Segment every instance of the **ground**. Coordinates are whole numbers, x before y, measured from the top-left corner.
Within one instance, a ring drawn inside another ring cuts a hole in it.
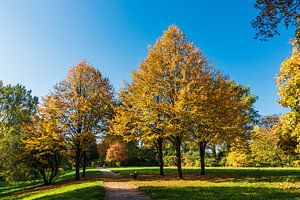
[[[300,199],[300,168],[218,168],[207,168],[207,175],[199,175],[199,168],[184,168],[184,180],[178,180],[176,176],[176,168],[170,167],[166,168],[166,176],[162,178],[158,175],[159,171],[157,167],[145,167],[147,168],[134,167],[130,168],[111,168],[112,171],[128,176],[130,172],[137,171],[140,173],[138,180],[132,180],[141,190],[154,199],[158,199],[162,200],[167,199],[179,199],[183,200],[204,199],[279,199]]]
[[[254,199],[278,199],[282,200],[291,199],[300,199],[300,168],[207,168],[207,175],[199,175],[199,168],[183,168],[184,178],[181,180],[176,177],[176,167],[169,167],[165,168],[166,175],[163,177],[159,176],[159,167],[127,167],[125,168],[109,168],[114,172],[121,175],[117,175],[106,170],[102,170],[103,175],[98,169],[88,169],[87,177],[78,182],[74,182],[74,171],[66,171],[60,174],[53,186],[41,186],[41,182],[18,183],[14,185],[9,185],[4,182],[0,182],[0,199],[101,199],[111,200],[116,199],[149,199],[170,200],[174,199],[178,200],[209,199]],[[137,180],[131,178],[129,174],[136,171],[140,172]]]
[[[104,191],[101,173],[96,169],[87,169],[87,176],[78,182],[74,181],[74,171],[66,171],[62,172],[53,185],[49,186],[42,186],[40,181],[35,182],[17,183],[10,185],[4,182],[0,182],[0,199],[46,199],[82,199],[95,199],[99,200],[104,199]]]

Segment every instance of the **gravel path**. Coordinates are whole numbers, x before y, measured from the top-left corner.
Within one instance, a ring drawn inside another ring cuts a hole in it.
[[[102,169],[98,169],[103,173],[104,179],[105,196],[105,200],[150,200],[150,198],[146,196],[142,192],[138,190],[137,186],[128,179],[121,176],[120,175],[110,171],[106,169],[100,168]]]

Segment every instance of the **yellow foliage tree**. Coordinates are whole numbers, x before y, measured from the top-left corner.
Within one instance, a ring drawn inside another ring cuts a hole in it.
[[[69,149],[75,160],[76,176],[76,180],[79,180],[79,173],[80,163],[82,156],[85,161],[86,159],[86,151],[90,144],[95,140],[95,136],[105,132],[107,128],[107,120],[113,115],[114,97],[114,92],[113,88],[109,82],[108,78],[104,77],[101,73],[92,66],[85,62],[81,61],[71,68],[67,75],[67,78],[56,85],[50,95],[43,100],[48,113],[54,113],[55,117],[59,120],[62,134],[63,134]]]
[[[121,94],[121,106],[116,109],[116,116],[113,123],[113,132],[128,138],[134,138],[138,137],[145,141],[158,141],[161,139],[167,139],[172,143],[176,151],[178,176],[182,179],[181,160],[181,148],[182,140],[186,138],[192,138],[200,147],[202,167],[203,167],[202,173],[204,173],[204,155],[205,145],[211,141],[230,138],[237,141],[239,136],[244,134],[251,117],[254,112],[252,106],[256,98],[249,93],[249,88],[241,86],[223,76],[213,68],[201,51],[190,42],[186,41],[185,35],[175,26],[170,26],[168,30],[164,32],[163,36],[149,49],[149,53],[145,59],[139,66],[138,71],[132,73],[132,82],[125,87]]]
[[[291,137],[296,137],[298,141],[298,146],[297,151],[300,152],[300,63],[299,44],[299,40],[295,40],[294,43],[295,46],[292,56],[284,61],[281,66],[279,74],[277,76],[277,84],[279,89],[278,92],[281,98],[278,102],[283,106],[291,109],[291,111],[281,117],[280,121],[282,125],[282,134],[291,134]]]
[[[44,111],[47,111],[42,107],[37,108],[38,113],[32,116],[32,123],[25,125],[22,129],[22,141],[24,144],[24,153],[28,158],[26,163],[33,168],[37,170],[42,177],[45,185],[52,184],[53,179],[55,178],[58,173],[59,168],[61,164],[62,158],[65,151],[65,142],[62,134],[60,134],[59,125],[59,121],[52,115]]]

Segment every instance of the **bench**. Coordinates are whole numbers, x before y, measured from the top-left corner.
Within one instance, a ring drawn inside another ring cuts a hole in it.
[[[139,173],[136,171],[132,173],[130,173],[130,176],[135,179],[137,179]]]

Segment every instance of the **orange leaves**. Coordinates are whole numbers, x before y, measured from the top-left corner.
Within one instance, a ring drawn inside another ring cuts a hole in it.
[[[106,156],[106,161],[109,162],[119,162],[123,161],[127,158],[127,154],[126,149],[124,145],[118,142],[115,143],[110,145],[107,151]]]

